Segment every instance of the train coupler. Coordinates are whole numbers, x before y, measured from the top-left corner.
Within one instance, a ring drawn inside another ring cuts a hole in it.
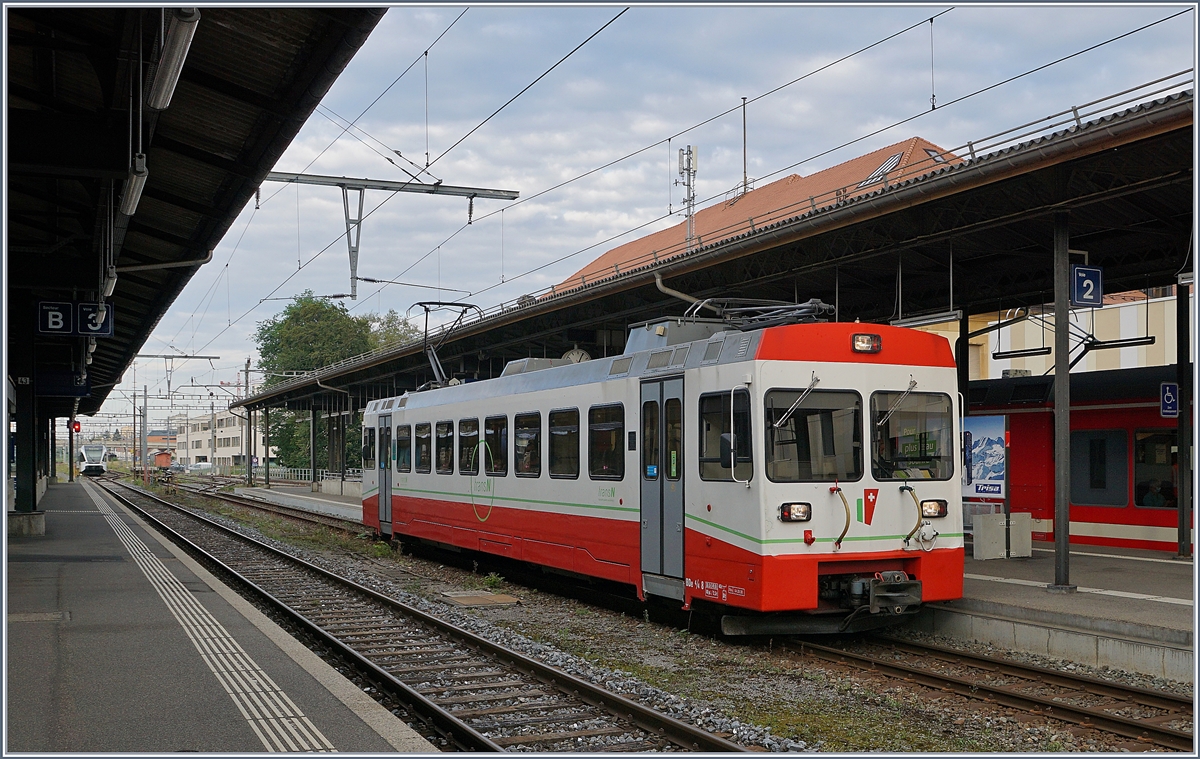
[[[897,614],[902,614],[910,607],[920,605],[922,600],[922,581],[910,579],[906,572],[898,570],[890,570],[877,573],[869,582],[869,607],[872,615],[884,610]]]

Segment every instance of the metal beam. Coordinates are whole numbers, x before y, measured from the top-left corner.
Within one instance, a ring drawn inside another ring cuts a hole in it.
[[[265,177],[266,181],[340,187],[348,189],[419,193],[493,199],[513,200],[519,197],[519,191],[488,189],[447,185],[440,183],[428,184],[411,181],[406,182],[364,179],[282,172],[271,172]]]
[[[1055,490],[1054,530],[1055,546],[1055,581],[1048,589],[1061,592],[1071,592],[1076,589],[1069,581],[1070,480],[1070,348],[1069,257],[1068,253],[1069,233],[1069,215],[1065,211],[1054,214],[1053,243],[1054,277],[1055,351],[1054,412],[1054,468]]]

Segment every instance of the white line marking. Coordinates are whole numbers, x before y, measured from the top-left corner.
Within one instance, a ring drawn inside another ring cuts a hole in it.
[[[1070,551],[1070,555],[1077,556],[1084,556],[1127,560],[1178,565],[1190,563],[1184,560],[1129,556],[1122,555],[1075,551]],[[1049,553],[1054,553],[1055,549],[1032,548],[1033,551]]]
[[[1193,600],[1156,595],[1144,594],[1095,588],[1078,587],[1076,592],[1139,600],[1153,601],[1177,605],[1194,606]],[[965,573],[963,578],[1034,587],[1046,587],[1049,583],[1038,581],[990,576]]]
[[[314,725],[309,736],[298,734],[293,725],[297,720],[312,726],[307,718],[211,614],[130,529],[89,483],[83,482],[84,488],[194,645],[204,661],[247,721],[267,751],[337,752],[335,748]]]

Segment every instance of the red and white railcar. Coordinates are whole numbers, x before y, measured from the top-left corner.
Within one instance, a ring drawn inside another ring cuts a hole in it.
[[[944,337],[882,325],[816,322],[738,329],[716,320],[671,319],[633,326],[623,355],[575,363],[535,358],[510,363],[499,378],[428,390],[370,402],[364,417],[363,522],[385,536],[445,544],[635,586],[637,594],[676,598],[687,609],[700,602],[718,606],[726,633],[750,633],[864,629],[897,621],[927,602],[961,597],[963,573],[959,408],[953,357]]]

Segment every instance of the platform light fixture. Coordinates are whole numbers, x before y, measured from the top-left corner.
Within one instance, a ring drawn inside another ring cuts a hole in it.
[[[162,51],[145,104],[151,109],[162,110],[169,106],[200,18],[200,14],[198,8],[179,8],[170,13],[170,20]]]
[[[125,183],[121,198],[119,209],[121,213],[127,216],[134,216],[148,176],[148,171],[146,167],[146,157],[144,153],[139,153],[134,156],[134,162]]]
[[[1017,349],[1005,351],[997,351],[992,353],[992,358],[995,360],[1013,359],[1048,355],[1053,352],[1051,346],[1038,347],[1022,349]]]
[[[1177,279],[1177,283],[1182,286],[1192,286],[1194,279],[1194,271],[1189,271],[1178,274]]]
[[[921,315],[894,320],[889,323],[893,326],[902,327],[917,327],[959,321],[962,317],[962,311],[957,309],[950,311]]]

